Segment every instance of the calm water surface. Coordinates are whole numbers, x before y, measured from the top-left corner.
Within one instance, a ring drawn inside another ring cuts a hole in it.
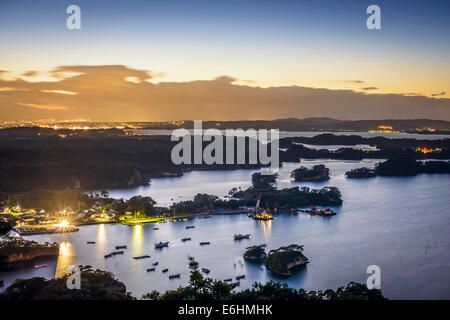
[[[350,180],[343,178],[346,170],[363,166],[372,167],[377,161],[302,161],[305,166],[323,163],[332,170],[332,179],[324,183],[291,183],[289,173],[300,164],[285,164],[281,171],[278,186],[283,188],[298,185],[320,188],[326,185],[338,186],[343,194],[344,204],[336,208],[338,215],[329,218],[315,217],[304,214],[279,214],[272,222],[257,222],[243,215],[215,216],[210,219],[158,224],[159,230],[152,230],[155,225],[135,226],[113,225],[97,225],[81,227],[79,232],[61,235],[44,235],[27,237],[39,241],[64,241],[59,258],[44,260],[48,265],[46,269],[33,270],[31,264],[23,266],[20,270],[0,275],[7,285],[14,279],[20,277],[42,276],[50,278],[71,264],[89,265],[113,272],[136,297],[153,290],[163,291],[187,284],[189,275],[187,255],[193,255],[201,266],[211,270],[210,277],[224,279],[245,274],[247,279],[241,280],[241,289],[250,287],[252,283],[273,280],[285,282],[294,287],[315,290],[340,287],[352,281],[365,282],[368,276],[365,271],[369,265],[378,265],[381,269],[381,283],[384,295],[394,299],[450,299],[450,224],[449,205],[450,175],[421,175],[405,178],[379,177],[370,179]],[[110,190],[110,196],[128,198],[138,194],[151,196],[161,205],[167,205],[174,201],[189,199],[199,191],[224,196],[234,186],[248,187],[253,170],[236,170],[232,171],[203,171],[186,173],[183,177],[154,179],[150,186],[121,190]],[[245,262],[241,256],[248,245],[267,243],[267,250],[294,243],[304,245],[304,252],[311,262],[305,267],[297,269],[289,279],[274,276],[262,265]],[[129,245],[124,254],[105,260],[103,256],[114,250],[114,245]],[[250,240],[233,241],[233,233],[252,233]],[[170,241],[170,247],[155,251],[154,243],[158,241]],[[152,258],[135,261],[131,257],[148,253]],[[146,269],[155,261],[159,262],[155,272],[147,273]],[[181,279],[169,280],[167,275],[181,273]],[[211,241],[211,246],[200,246],[199,241]],[[191,237],[193,241],[181,243],[182,237]],[[194,224],[196,229],[184,229],[188,225]],[[96,245],[87,245],[85,241],[96,241]],[[167,274],[160,273],[163,268],[170,268]]]

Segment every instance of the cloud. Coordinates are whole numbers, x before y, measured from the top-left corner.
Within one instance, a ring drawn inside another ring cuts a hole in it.
[[[435,97],[445,95],[446,92],[439,92],[441,93],[436,93],[430,95],[433,97]]]
[[[213,80],[218,81],[220,81],[226,83],[232,83],[236,81],[237,81],[237,79],[226,75],[222,75],[222,76],[217,77]]]
[[[353,83],[360,84],[365,83],[365,81],[359,80],[340,80],[347,83]]]
[[[21,75],[27,77],[35,77],[39,75],[40,73],[38,71],[30,70],[32,71],[27,71],[22,73]]]
[[[55,105],[40,105],[28,103],[19,103],[19,105],[39,109],[53,111],[65,111],[69,109],[67,106]]]
[[[369,91],[374,90],[378,90],[378,88],[376,87],[365,87],[360,89],[363,89],[361,90]]]
[[[341,119],[426,118],[450,120],[450,99],[396,94],[373,94],[364,91],[320,89],[297,86],[287,86],[263,88],[247,85],[240,80],[227,75],[223,75],[212,80],[197,80],[185,82],[165,82],[153,83],[149,81],[156,77],[154,71],[135,69],[120,65],[108,65],[88,66],[79,65],[75,66],[59,66],[49,72],[59,76],[59,81],[27,81],[23,79],[0,79],[0,88],[13,88],[6,91],[0,91],[0,119],[20,120],[50,118],[63,119],[88,118],[92,120],[109,121],[161,121],[197,119],[206,120],[236,120],[273,119],[283,117],[308,117],[325,116]],[[131,77],[134,81],[127,81]]]
[[[79,93],[75,92],[62,90],[41,90],[42,92],[51,93],[63,94],[70,95],[75,95]]]

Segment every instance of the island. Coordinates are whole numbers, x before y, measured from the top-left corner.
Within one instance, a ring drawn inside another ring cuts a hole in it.
[[[244,253],[244,259],[248,260],[257,261],[264,261],[262,260],[266,259],[267,255],[262,245],[257,245],[253,246],[247,247],[245,252]]]
[[[308,258],[303,255],[303,246],[292,244],[291,245],[282,247],[278,249],[269,251],[269,253],[266,259],[266,267],[272,272],[279,275],[286,276],[291,276],[291,269],[297,266],[304,265],[308,263]]]
[[[369,169],[364,167],[348,171],[345,175],[348,178],[365,178],[379,176],[412,176],[423,173],[432,174],[446,174],[450,173],[450,161],[419,161],[409,158],[402,157],[398,158],[389,159],[385,161],[377,163],[374,169]]]
[[[309,169],[303,166],[292,171],[291,174],[291,179],[298,182],[299,181],[322,181],[329,180],[330,178],[330,172],[329,168],[328,168],[323,165],[316,165],[312,167],[314,168]]]
[[[373,169],[371,169],[364,167],[361,168],[353,169],[349,171],[346,172],[345,175],[346,178],[365,178],[376,177],[377,175],[376,171]]]

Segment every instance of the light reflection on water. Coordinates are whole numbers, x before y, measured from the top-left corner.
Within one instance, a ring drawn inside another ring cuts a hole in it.
[[[65,241],[60,243],[60,248],[58,257],[56,270],[55,275],[56,279],[63,276],[67,273],[68,267],[75,264],[75,254],[74,249],[71,243],[67,241]]]

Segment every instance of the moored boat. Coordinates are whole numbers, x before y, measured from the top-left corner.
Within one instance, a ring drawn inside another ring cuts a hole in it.
[[[115,246],[115,248],[116,250],[121,249],[126,249],[127,247],[127,245],[117,245],[119,246]]]
[[[202,270],[201,268],[202,272],[207,274],[211,271],[210,270],[206,268],[202,268]]]
[[[211,243],[209,242],[200,242],[200,245],[208,245]]]
[[[164,269],[161,271],[164,273],[168,272],[168,268]]]
[[[182,242],[189,241],[192,239],[190,238],[182,238]]]
[[[35,264],[34,269],[38,269],[47,267],[47,265],[45,264],[41,265],[36,265]]]
[[[239,234],[235,234],[234,236],[234,240],[249,239],[249,238],[251,234],[244,234],[246,235]]]
[[[155,268],[151,268],[147,269],[147,272],[150,272],[155,271]]]
[[[133,259],[138,260],[147,258],[151,258],[150,257],[149,255],[142,255],[144,256],[139,256],[133,257]]]
[[[158,242],[160,243],[155,243],[155,248],[159,248],[168,247],[169,243],[170,242]]]
[[[336,212],[330,208],[322,209],[324,208],[316,208],[316,207],[312,205],[309,210],[300,210],[300,212],[308,213],[308,214],[312,215],[331,216],[336,215]]]
[[[175,275],[171,275],[170,274],[169,279],[180,278],[180,274],[173,274]]]

